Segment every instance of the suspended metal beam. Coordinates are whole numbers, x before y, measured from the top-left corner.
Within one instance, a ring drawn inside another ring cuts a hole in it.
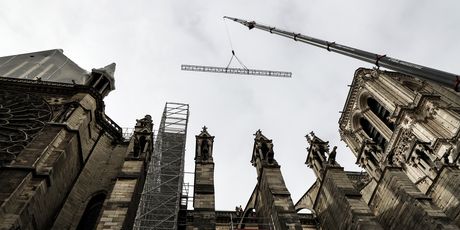
[[[318,47],[323,48],[331,52],[337,53],[357,59],[374,64],[378,67],[380,66],[412,76],[419,77],[419,78],[440,84],[458,91],[460,90],[460,76],[454,74],[408,62],[394,58],[366,51],[319,39],[296,33],[291,32],[260,24],[253,21],[249,21],[225,16],[224,18],[232,20],[241,24],[251,29],[255,28],[292,39]]]
[[[214,67],[208,66],[186,65],[181,65],[181,70],[186,71],[208,72],[223,73],[235,74],[254,75],[262,76],[277,77],[291,78],[292,74],[291,72],[275,71],[262,70],[250,69],[236,68]]]

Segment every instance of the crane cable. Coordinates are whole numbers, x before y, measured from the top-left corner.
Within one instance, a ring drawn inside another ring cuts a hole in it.
[[[232,62],[233,58],[235,58],[238,62],[245,70],[249,70],[236,55],[234,50],[230,34],[227,24],[225,20],[225,18],[223,18],[226,30],[227,35],[227,39],[228,39],[231,50],[232,55],[229,62],[226,67],[227,70]]]

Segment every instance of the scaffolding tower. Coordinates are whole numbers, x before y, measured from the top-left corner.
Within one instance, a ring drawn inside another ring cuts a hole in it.
[[[189,109],[188,104],[174,103],[168,102],[165,106],[157,136],[155,143],[155,148],[148,168],[146,180],[142,193],[134,225],[134,229],[153,229],[157,230],[168,229],[177,229],[178,223],[178,216],[181,204],[183,184],[184,166],[184,159]]]

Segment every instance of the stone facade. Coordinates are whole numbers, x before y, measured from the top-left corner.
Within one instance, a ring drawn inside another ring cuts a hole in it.
[[[205,127],[196,137],[193,211],[181,204],[177,216],[178,229],[432,229],[458,229],[460,225],[460,97],[459,93],[436,84],[398,73],[367,69],[357,69],[339,123],[339,133],[365,172],[346,172],[336,160],[337,150],[311,132],[307,135],[308,149],[306,164],[314,171],[317,180],[295,205],[284,182],[280,166],[275,158],[273,141],[264,136],[260,130],[255,133],[251,162],[257,172],[257,183],[245,206],[232,211],[215,209],[213,148],[214,140]],[[132,136],[124,138],[120,127],[105,114],[103,98],[114,89],[114,64],[87,72],[63,55],[62,50],[51,50],[0,58],[0,229],[132,229],[138,208],[153,150],[153,121],[149,115],[137,120]],[[168,134],[167,138],[181,139],[185,137]],[[298,211],[309,210],[308,214]]]
[[[329,152],[329,143],[319,139],[313,132],[306,136],[309,143],[308,154],[306,164],[310,166],[314,171],[318,178],[318,188],[314,190],[314,194],[308,194],[314,198],[310,204],[305,204],[301,207],[296,208],[307,208],[316,212],[321,226],[326,229],[383,229],[377,222],[372,212],[363,199],[361,194],[344,171],[342,167],[335,161],[336,151],[336,146]]]
[[[99,222],[98,229],[109,225],[113,229],[120,229],[131,224],[137,209],[138,189],[142,187],[145,163],[151,149],[145,148],[140,155],[133,156],[134,138],[129,141],[123,139],[121,130],[104,112],[103,98],[114,88],[113,82],[114,64],[87,72],[65,57],[61,50],[46,51],[0,58],[0,130],[1,134],[0,141],[0,229],[86,229],[94,227]],[[152,136],[151,119],[146,134]],[[15,62],[26,63],[21,65],[14,65]],[[52,69],[60,65],[61,69]]]
[[[214,201],[214,180],[213,143],[214,137],[208,133],[205,126],[200,134],[196,136],[195,173],[194,194],[193,198],[194,210],[188,210],[187,213],[186,229],[288,229],[317,229],[317,219],[311,214],[299,214],[296,211],[289,192],[285,185],[283,177],[280,170],[280,166],[274,158],[273,141],[265,137],[260,130],[256,131],[251,163],[256,169],[258,182],[245,208],[240,207],[236,207],[236,211],[216,211]]]
[[[313,132],[307,135],[309,146],[306,164],[314,170],[317,180],[314,184],[296,204],[296,209],[309,209],[317,216],[318,228],[331,229],[459,229],[459,171],[460,99],[459,93],[436,84],[398,73],[367,69],[357,69],[339,124],[341,136],[357,159],[356,163],[365,169],[365,173],[344,172],[335,160],[335,148],[330,152],[328,143],[315,136]]]
[[[368,176],[360,185],[356,185],[363,199],[380,225],[385,229],[457,229],[459,226],[456,220],[458,216],[458,182],[455,176],[459,171],[458,166],[460,122],[460,95],[454,91],[431,82],[427,82],[398,73],[366,69],[357,69],[339,124],[341,136],[357,159],[357,163],[366,170]]]

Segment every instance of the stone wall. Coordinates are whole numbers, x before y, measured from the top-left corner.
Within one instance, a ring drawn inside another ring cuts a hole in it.
[[[285,185],[284,180],[281,174],[279,166],[270,167],[266,166],[263,169],[259,183],[259,187],[258,191],[259,195],[255,205],[256,215],[259,219],[262,228],[267,228],[270,226],[279,229],[301,229],[301,225],[293,204],[290,194]]]
[[[50,228],[54,218],[58,212],[67,194],[78,174],[81,164],[79,154],[79,144],[78,135],[74,132],[68,131],[62,126],[53,126],[49,125],[43,131],[43,135],[38,136],[28,147],[22,156],[18,156],[18,161],[1,170],[4,175],[0,179],[2,184],[4,199],[1,206],[0,218],[6,221],[1,221],[0,226],[7,229],[19,227],[23,229],[46,229]]]
[[[102,133],[87,160],[77,180],[69,194],[63,207],[56,220],[54,227],[64,227],[70,229],[76,228],[85,209],[87,204],[92,197],[101,193],[108,194],[112,187],[122,166],[126,149],[124,146],[115,146],[111,144],[113,140],[107,133]]]
[[[383,229],[377,222],[372,212],[362,198],[362,196],[352,183],[341,167],[328,166],[323,177],[320,189],[316,199],[314,208],[321,226],[325,229]]]
[[[433,203],[437,205],[439,208],[445,212],[447,216],[451,218],[457,226],[460,226],[460,170],[455,166],[447,166],[442,169],[434,183],[432,184],[431,189],[428,194],[432,199]]]
[[[430,198],[421,192],[407,176],[401,168],[393,167],[387,167],[383,173],[382,177],[379,182],[370,201],[370,206],[377,218],[380,224],[386,229],[457,229],[459,228],[451,223],[451,219],[449,219],[441,209],[434,205]]]

